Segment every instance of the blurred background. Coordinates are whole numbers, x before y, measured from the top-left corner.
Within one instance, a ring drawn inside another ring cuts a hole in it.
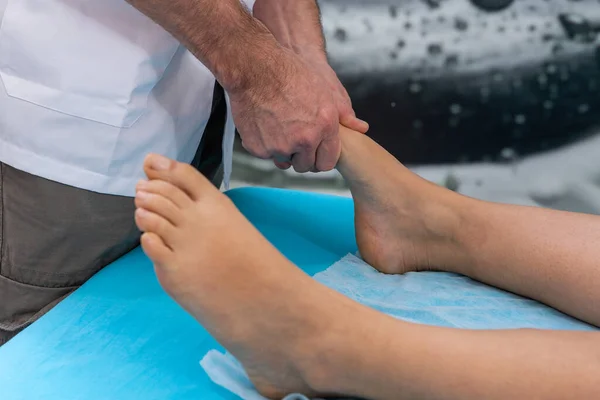
[[[320,4],[330,62],[350,94],[357,115],[370,123],[370,136],[421,176],[459,192],[483,199],[600,214],[600,0],[320,0]],[[255,159],[246,153],[238,140],[235,147],[233,187],[253,185],[290,188],[349,195],[338,173],[306,174],[278,170],[268,161]]]

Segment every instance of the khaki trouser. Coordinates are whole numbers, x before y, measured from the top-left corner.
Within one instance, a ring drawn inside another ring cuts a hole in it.
[[[0,163],[0,346],[43,315],[100,270],[138,245],[140,234],[134,222],[134,200],[129,197],[101,194],[68,186],[41,178]],[[218,186],[222,178],[222,140],[226,115],[226,108],[222,90],[217,84],[212,113],[193,164]]]

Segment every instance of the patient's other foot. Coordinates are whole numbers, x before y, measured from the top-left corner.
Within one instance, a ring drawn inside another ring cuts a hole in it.
[[[454,265],[462,262],[462,250],[456,238],[456,231],[460,229],[461,217],[458,211],[464,209],[467,199],[427,181],[408,170],[390,154],[371,139],[362,134],[340,127],[342,146],[342,153],[337,168],[348,183],[354,200],[356,236],[359,250],[363,259],[381,272],[392,274],[400,274],[412,271],[433,270],[452,270]]]
[[[153,260],[158,278],[164,289],[205,327],[224,346],[242,363],[256,387],[264,395],[271,398],[281,398],[290,393],[299,392],[309,396],[316,395],[307,376],[314,373],[319,363],[313,359],[324,355],[319,346],[328,346],[327,338],[346,317],[356,305],[314,281],[293,265],[282,255],[247,221],[230,200],[190,166],[155,156],[149,156],[144,166],[149,179],[138,184],[136,199],[136,222],[143,232],[142,245],[145,252]]]

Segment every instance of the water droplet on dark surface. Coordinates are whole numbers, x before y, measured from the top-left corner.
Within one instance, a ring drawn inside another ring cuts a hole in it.
[[[398,40],[397,44],[396,44],[398,48],[404,48],[406,44],[404,40],[400,39],[401,40]]]
[[[396,18],[398,13],[397,12],[397,7],[392,5],[392,6],[389,7],[389,13],[392,18]]]
[[[440,23],[444,23],[446,22],[446,18],[442,15],[440,15],[439,17],[438,15],[437,21]]]
[[[547,76],[544,74],[540,74],[539,76],[538,74],[537,80],[540,86],[545,86],[547,84],[548,80]]]
[[[515,123],[519,125],[523,125],[526,121],[526,119],[525,115],[521,114],[516,114],[514,118]]]
[[[543,104],[543,107],[548,110],[552,109],[554,106],[553,102],[549,100],[545,100]]]
[[[498,26],[497,31],[500,33],[504,33],[506,29],[505,30],[505,26],[501,25],[502,26]]]
[[[563,45],[560,43],[555,43],[552,48],[552,52],[553,54],[557,54],[563,50]]]
[[[450,190],[455,192],[459,189],[460,185],[460,181],[453,173],[449,173],[446,178],[444,184],[445,187]]]
[[[536,30],[536,26],[534,25],[529,25],[528,27],[528,31],[531,32],[535,32]]]
[[[422,121],[417,119],[418,120],[414,120],[412,126],[413,124],[413,128],[418,129],[420,129],[419,130],[423,128],[423,125]]]
[[[468,22],[465,20],[459,17],[454,19],[454,27],[459,31],[466,31],[468,28]]]
[[[504,79],[504,77],[502,73],[497,72],[497,73],[494,74],[492,78],[495,82],[502,82]]]
[[[406,22],[404,25],[405,29],[410,30],[412,28],[412,24],[410,22]]]
[[[427,50],[430,55],[435,56],[439,55],[443,52],[443,48],[441,44],[437,43],[432,43],[428,45]]]
[[[341,42],[345,42],[347,39],[347,33],[344,29],[340,28],[337,28],[334,33],[334,35],[335,39]]]
[[[580,114],[584,114],[588,112],[590,108],[590,106],[589,105],[584,103],[585,104],[580,104],[578,108],[578,111]]]
[[[512,161],[516,160],[517,156],[517,154],[515,150],[511,148],[504,148],[503,150],[502,148],[500,155],[501,159],[508,161]]]
[[[552,75],[556,73],[557,72],[557,68],[555,64],[550,63],[545,66],[545,68],[546,72],[550,75]]]
[[[396,106],[396,102],[391,102],[390,104],[391,108],[395,108]]]
[[[449,126],[455,128],[453,127],[457,127],[459,125],[460,119],[457,117],[451,117],[449,121]]]
[[[454,54],[450,54],[452,55],[448,55],[445,60],[444,65],[449,68],[455,67],[457,66],[459,62],[459,58],[458,55]]]
[[[390,58],[392,59],[396,59],[398,58],[398,54],[396,52],[392,51],[391,53],[390,51]]]
[[[461,113],[462,109],[462,107],[458,104],[452,104],[450,107],[450,111],[453,115],[457,115]]]
[[[500,11],[510,6],[515,0],[470,0],[473,4],[482,10],[487,11]]]
[[[423,0],[425,4],[427,4],[430,8],[434,9],[439,8],[441,4],[441,0]]]
[[[551,34],[547,33],[546,33],[542,35],[542,40],[543,42],[547,42],[551,41],[555,39],[555,36]]]
[[[569,38],[569,39],[587,43],[594,42],[597,35],[591,23],[581,15],[569,13],[563,13],[558,15],[558,20]]]
[[[422,88],[421,84],[418,82],[411,82],[409,85],[409,91],[412,93],[416,94],[421,92]]]

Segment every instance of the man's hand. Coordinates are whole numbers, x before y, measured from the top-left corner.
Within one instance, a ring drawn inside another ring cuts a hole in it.
[[[324,57],[320,60],[316,54],[313,58],[304,56],[307,62],[311,62],[312,68],[324,78],[328,85],[331,91],[337,106],[339,114],[339,122],[346,127],[365,134],[369,127],[368,123],[357,118],[353,108],[351,100],[346,90],[340,81],[337,75]]]
[[[233,115],[244,146],[250,153],[264,159],[273,159],[279,168],[288,168],[292,164],[297,172],[318,171],[328,171],[336,166],[341,150],[341,146],[338,135],[339,117],[337,98],[330,85],[313,67],[309,67],[296,53],[279,46],[268,56],[269,61],[264,63],[263,68],[243,90],[230,92]]]
[[[299,56],[313,72],[319,75],[330,92],[337,109],[338,117],[338,122],[347,127],[366,134],[369,125],[357,118],[353,109],[350,98],[346,90],[329,64],[326,56],[324,39],[321,26],[318,6],[315,0],[257,0],[254,7],[254,16],[266,25],[281,45],[291,50]],[[275,164],[282,169],[290,168],[291,163],[275,159]]]
[[[255,9],[262,7],[275,12],[273,21],[290,40],[290,46],[282,46],[280,38],[275,39],[271,25],[267,27],[248,13],[238,0],[126,0],[166,29],[184,44],[213,74],[230,95],[235,121],[246,148],[258,157],[290,162],[298,172],[330,170],[335,167],[340,153],[338,134],[340,111],[349,107],[338,89],[331,90],[334,74],[315,60],[304,60],[295,49],[305,51],[319,49],[324,59],[324,47],[317,7],[314,0],[258,0]]]

